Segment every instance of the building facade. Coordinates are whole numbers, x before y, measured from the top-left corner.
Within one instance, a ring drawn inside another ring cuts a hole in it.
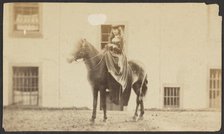
[[[4,106],[13,105],[23,105],[45,107],[77,107],[86,106],[92,109],[92,94],[91,87],[87,79],[87,71],[83,62],[68,64],[66,58],[71,51],[73,46],[80,38],[84,37],[95,46],[99,51],[106,42],[109,30],[111,25],[116,24],[124,25],[125,32],[125,49],[128,59],[133,59],[141,61],[144,65],[148,74],[148,92],[145,98],[145,108],[192,109],[199,109],[220,108],[221,100],[221,17],[218,16],[218,6],[214,5],[196,4],[128,4],[85,4],[78,3],[76,4],[42,3],[32,3],[28,4],[20,3],[9,3],[4,5],[3,60],[3,102]],[[92,14],[102,14],[106,15],[106,23],[98,25],[93,25],[89,22],[88,16]],[[133,109],[135,106],[135,93],[132,91],[128,109]],[[116,106],[109,104],[111,109]]]

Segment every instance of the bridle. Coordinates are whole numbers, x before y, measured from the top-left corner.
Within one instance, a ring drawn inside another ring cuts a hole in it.
[[[81,58],[84,60],[80,61],[76,61],[79,59],[75,59],[75,57],[71,60],[74,61],[77,63],[85,62],[85,63],[98,57],[99,56],[100,56],[105,52],[99,52],[99,53],[92,57],[88,58]],[[98,65],[99,66],[103,59],[103,55],[102,57],[98,63],[93,67],[92,66],[92,70],[91,68],[87,69],[90,71],[97,69]]]
[[[76,61],[79,60],[74,58],[76,57],[73,57],[72,61],[74,61],[78,63],[88,61],[93,59],[101,55],[103,53],[98,53],[98,54],[92,57],[85,59],[87,58],[80,58],[84,60],[80,61]]]

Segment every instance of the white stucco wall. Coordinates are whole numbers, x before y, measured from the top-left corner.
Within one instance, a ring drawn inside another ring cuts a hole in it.
[[[10,91],[8,81],[9,63],[22,62],[40,63],[42,70],[42,106],[55,107],[60,107],[85,106],[92,107],[92,93],[86,77],[87,73],[84,63],[75,64],[77,63],[67,64],[66,59],[73,45],[82,37],[84,37],[99,49],[100,47],[100,26],[93,26],[88,21],[88,15],[98,13],[104,13],[107,17],[106,23],[111,24],[115,23],[125,24],[126,28],[127,53],[128,59],[140,60],[144,64],[148,73],[149,85],[148,83],[149,90],[145,100],[145,108],[163,108],[163,85],[179,85],[181,88],[181,108],[208,108],[208,79],[209,69],[215,67],[221,68],[221,17],[218,17],[218,8],[216,5],[208,6],[204,4],[113,4],[42,4],[43,10],[43,38],[31,39],[19,39],[8,36],[8,25],[7,20],[9,16],[8,7],[5,8],[4,29],[4,105],[9,104],[8,91]],[[135,95],[132,91],[128,109],[133,109],[135,106]],[[214,18],[211,22],[209,17]]]

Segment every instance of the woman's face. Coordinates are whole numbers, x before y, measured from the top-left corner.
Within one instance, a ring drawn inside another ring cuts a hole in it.
[[[115,35],[119,35],[119,29],[115,28],[116,29],[112,29],[112,33]]]

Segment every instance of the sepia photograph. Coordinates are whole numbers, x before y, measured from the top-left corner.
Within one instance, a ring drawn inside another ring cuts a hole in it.
[[[219,5],[215,4],[195,3],[81,3],[17,2],[4,3],[3,11],[3,127],[6,132],[31,131],[147,131],[205,131],[214,132],[221,130],[222,104],[222,47],[222,18],[219,14]]]

